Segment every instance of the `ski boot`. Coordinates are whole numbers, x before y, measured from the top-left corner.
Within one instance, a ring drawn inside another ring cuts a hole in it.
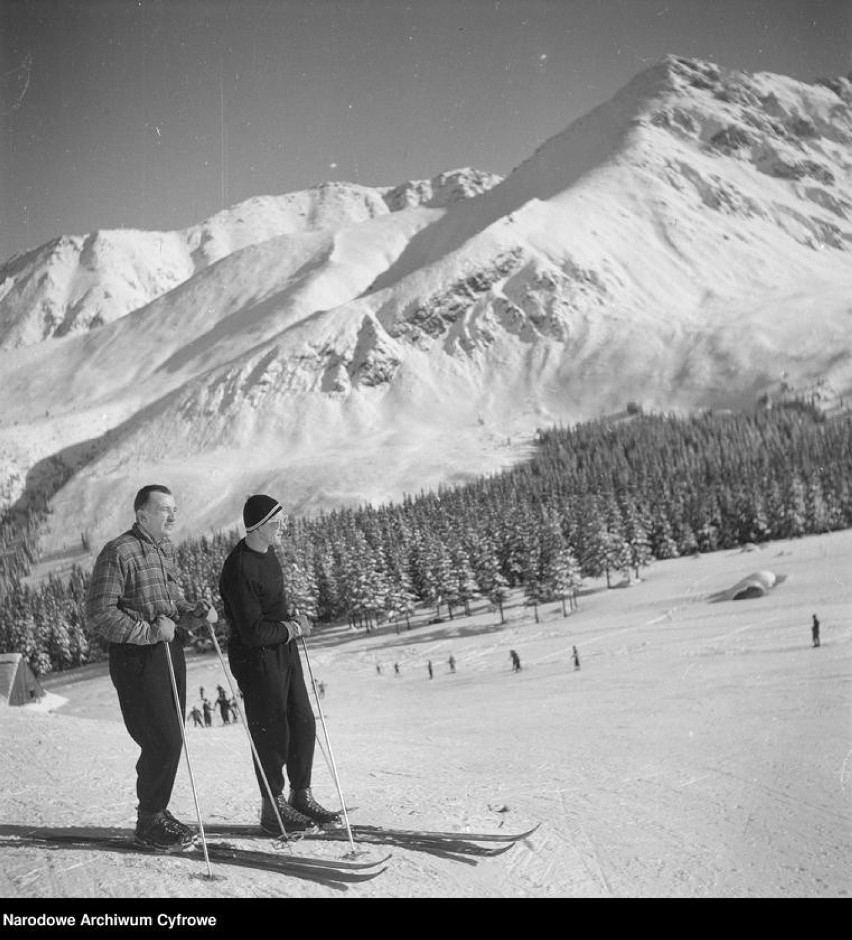
[[[194,830],[177,820],[167,809],[159,812],[151,813],[139,812],[135,834],[135,841],[140,845],[164,852],[182,852],[194,847],[197,835]]]
[[[283,793],[276,796],[276,805],[286,833],[300,833],[317,830],[317,825],[312,819],[298,810],[283,798]],[[264,796],[261,809],[260,825],[264,832],[276,836],[281,836],[280,825],[273,806],[267,797]]]
[[[296,790],[291,788],[289,796],[289,803],[301,813],[308,817],[320,826],[335,826],[341,824],[341,817],[340,813],[326,809],[315,801],[310,788]]]

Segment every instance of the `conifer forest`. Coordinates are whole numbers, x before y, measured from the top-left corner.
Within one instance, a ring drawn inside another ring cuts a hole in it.
[[[407,496],[399,503],[334,511],[311,518],[289,518],[279,550],[291,604],[323,624],[348,620],[357,630],[371,631],[382,623],[405,632],[415,609],[429,608],[432,623],[466,616],[474,599],[489,603],[500,620],[510,591],[519,589],[537,618],[540,603],[559,601],[566,616],[577,606],[584,579],[604,579],[607,587],[640,574],[653,561],[852,527],[852,422],[847,412],[831,419],[810,405],[795,402],[745,413],[706,412],[685,417],[632,411],[614,418],[537,431],[534,457],[519,466],[460,485]],[[83,612],[90,573],[76,565],[67,576],[32,577],[40,557],[39,533],[49,519],[49,507],[43,503],[8,512],[0,522],[0,652],[22,652],[38,676],[107,658],[107,646],[88,630]],[[217,634],[224,646],[228,632],[217,589],[221,564],[242,533],[232,531],[194,537],[186,531],[176,550],[185,596],[210,600],[220,612]]]

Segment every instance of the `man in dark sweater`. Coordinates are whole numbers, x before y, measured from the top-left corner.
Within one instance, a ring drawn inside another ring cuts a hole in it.
[[[247,721],[261,766],[254,765],[262,800],[260,825],[267,832],[279,835],[281,822],[287,832],[303,831],[324,824],[339,822],[339,815],[321,807],[312,797],[311,782],[316,726],[303,674],[296,638],[309,635],[312,626],[304,614],[293,620],[284,589],[283,573],[273,547],[281,532],[282,506],[266,495],[250,496],[242,512],[247,535],[237,543],[223,565],[219,585],[225,613],[230,626],[228,653],[231,669],[243,696]],[[290,782],[289,797],[284,799],[284,767]],[[264,774],[276,804],[269,801]]]

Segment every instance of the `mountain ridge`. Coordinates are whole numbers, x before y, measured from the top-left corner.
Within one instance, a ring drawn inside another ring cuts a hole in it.
[[[725,71],[710,63],[670,56],[639,75],[615,96],[546,142],[504,178],[469,168],[390,188],[329,184],[274,205],[261,196],[193,228],[211,237],[176,246],[171,271],[192,263],[194,273],[133,311],[79,333],[0,352],[0,393],[16,405],[0,423],[0,457],[12,478],[9,502],[25,497],[27,473],[44,460],[67,463],[69,479],[52,494],[54,548],[84,529],[102,538],[127,516],[128,491],[165,476],[186,493],[186,514],[194,528],[229,526],[249,491],[272,490],[295,512],[386,499],[505,467],[525,453],[536,427],[618,411],[630,399],[662,410],[749,406],[784,378],[801,385],[824,379],[845,394],[851,389],[850,298],[852,84],[844,78],[808,85],[783,76]],[[304,228],[283,233],[284,218]]]
[[[256,196],[216,213],[204,222],[177,231],[151,232],[129,229],[101,230],[81,236],[60,236],[36,248],[13,256],[0,267],[0,349],[11,349],[101,326],[147,305],[201,271],[234,252],[281,235],[296,235],[328,230],[416,206],[438,208],[478,194],[500,177],[469,168],[444,172],[428,180],[407,181],[394,187],[369,187],[351,183],[322,183],[311,189],[277,196]],[[141,285],[126,277],[124,285],[109,284],[109,265],[124,269],[149,283]],[[101,288],[93,293],[86,290],[86,274]],[[28,269],[38,269],[37,277]]]

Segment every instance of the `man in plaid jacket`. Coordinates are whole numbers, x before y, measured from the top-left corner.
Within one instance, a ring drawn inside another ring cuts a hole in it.
[[[138,814],[135,839],[154,849],[179,852],[193,845],[197,833],[174,817],[167,809],[180,760],[183,740],[181,726],[185,719],[186,671],[183,644],[187,631],[203,622],[208,608],[202,600],[196,606],[187,601],[179,584],[175,564],[175,549],[169,537],[176,524],[175,498],[164,485],[148,485],[138,491],[133,505],[137,520],[130,529],[105,545],[96,561],[86,602],[86,616],[91,627],[109,642],[110,676],[118,694],[124,724],[141,751],[137,766]],[[168,644],[180,705],[177,711],[166,649]]]

